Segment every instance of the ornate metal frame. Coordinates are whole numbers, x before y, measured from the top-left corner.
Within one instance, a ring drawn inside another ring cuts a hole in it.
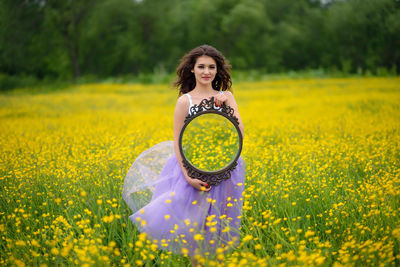
[[[235,169],[237,165],[237,161],[241,153],[243,143],[243,139],[241,131],[240,131],[238,118],[234,116],[234,109],[227,105],[222,104],[220,108],[215,107],[214,102],[214,96],[209,99],[204,99],[197,105],[192,106],[190,109],[190,113],[185,119],[184,124],[180,133],[179,140],[179,149],[182,157],[182,161],[183,165],[187,170],[188,176],[202,181],[208,183],[208,185],[217,185],[223,181],[229,179],[231,176],[231,172]],[[217,171],[206,171],[198,169],[191,164],[186,158],[183,152],[182,144],[182,140],[183,134],[188,124],[194,119],[199,116],[203,115],[209,113],[214,113],[223,116],[232,122],[236,129],[238,133],[239,137],[239,147],[238,152],[235,158],[229,165],[222,169]]]

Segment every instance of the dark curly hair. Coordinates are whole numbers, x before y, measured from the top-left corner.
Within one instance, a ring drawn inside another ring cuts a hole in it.
[[[191,71],[194,67],[195,64],[198,57],[205,55],[213,58],[217,65],[217,73],[212,83],[213,89],[217,91],[222,90],[222,91],[231,90],[232,83],[230,74],[230,70],[231,66],[226,58],[222,54],[222,53],[213,47],[209,45],[202,45],[193,49],[185,55],[183,56],[178,67],[176,71],[178,77],[177,78],[173,85],[179,89],[179,95],[187,93],[191,91],[195,88],[196,84],[195,76]]]

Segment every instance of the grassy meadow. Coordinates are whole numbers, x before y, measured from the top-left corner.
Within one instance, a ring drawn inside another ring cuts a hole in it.
[[[207,266],[295,266],[399,266],[400,259],[400,78],[345,78],[341,79],[292,79],[234,84],[233,90],[245,128],[242,156],[246,163],[246,176],[240,246],[225,256],[220,249],[215,257],[198,259]],[[191,263],[186,257],[159,251],[144,234],[139,234],[128,218],[131,212],[121,196],[124,178],[131,164],[142,151],[162,141],[172,140],[173,113],[178,93],[168,85],[87,84],[50,92],[16,90],[0,95],[0,266],[52,266],[56,265],[85,266],[185,266]]]

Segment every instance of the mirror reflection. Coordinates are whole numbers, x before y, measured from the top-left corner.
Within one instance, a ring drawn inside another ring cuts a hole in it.
[[[212,172],[222,170],[234,161],[240,147],[240,142],[239,135],[235,126],[229,119],[222,115],[214,113],[205,113],[193,119],[184,130],[182,137],[182,148],[185,158],[196,168],[203,171]]]

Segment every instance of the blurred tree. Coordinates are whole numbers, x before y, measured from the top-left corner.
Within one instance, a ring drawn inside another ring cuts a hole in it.
[[[83,68],[84,73],[104,76],[125,74],[138,73],[143,67],[147,58],[144,50],[142,38],[142,30],[139,24],[138,4],[129,0],[107,0],[99,3],[94,7],[86,23],[81,26],[86,30],[81,39],[81,53],[80,64]]]
[[[297,0],[146,0],[1,0],[0,5],[0,72],[10,75],[33,75],[38,78],[59,77],[63,79],[83,75],[105,76],[173,71],[184,53],[196,46],[206,43],[214,46],[223,52],[235,69],[256,69],[272,72],[312,68],[339,69],[346,73],[365,71],[389,70],[393,73],[400,70],[400,1],[396,0]]]
[[[388,68],[393,68],[395,72],[399,73],[400,69],[400,1],[394,2],[389,2],[386,6],[384,14],[384,21],[381,26],[382,28],[382,36],[383,46],[381,52],[382,62],[383,62],[382,66],[386,66]]]
[[[321,40],[315,36],[320,34],[321,30],[320,20],[318,16],[321,11],[320,5],[314,1],[301,0],[297,1],[283,0],[265,0],[265,12],[271,20],[272,26],[269,34],[270,46],[269,53],[275,63],[267,69],[278,71],[282,71],[290,69],[295,70],[302,69],[310,65],[319,55],[320,50],[316,48],[315,43]]]
[[[46,19],[46,27],[53,30],[59,34],[62,38],[64,46],[67,52],[73,67],[74,78],[80,77],[81,73],[79,62],[80,62],[80,43],[82,31],[82,24],[92,9],[97,0],[80,1],[76,0],[51,0],[42,3],[44,3]]]
[[[225,50],[237,68],[251,68],[262,67],[264,64],[263,60],[258,60],[263,58],[262,54],[266,52],[264,48],[263,38],[268,30],[270,30],[271,25],[264,11],[264,6],[262,2],[251,0],[242,0],[235,5],[232,9],[225,13],[222,22],[222,26],[225,43]]]
[[[43,77],[46,73],[46,67],[41,59],[46,49],[40,40],[44,37],[42,23],[43,25],[44,15],[43,9],[36,1],[20,0],[2,0],[0,3],[0,71],[10,75],[19,74],[32,74],[39,77]]]
[[[358,68],[372,70],[379,66],[390,66],[394,64],[398,64],[399,56],[399,37],[400,33],[398,27],[396,28],[396,22],[387,22],[394,18],[398,12],[398,6],[396,11],[396,3],[392,0],[353,0],[345,2],[339,2],[331,6],[325,22],[327,34],[330,41],[329,49],[332,55],[328,61],[330,65],[334,64],[340,66],[344,72],[356,71]],[[390,60],[386,55],[389,54],[393,56]]]
[[[157,68],[164,68],[167,60],[170,49],[175,46],[180,46],[181,44],[177,43],[176,40],[172,40],[172,36],[171,29],[173,25],[173,19],[171,15],[172,10],[179,1],[177,0],[145,0],[139,3],[139,24],[142,30],[142,38],[144,45],[144,54],[146,57],[146,63],[142,71],[153,71]],[[180,25],[179,31],[184,29],[185,25]]]

